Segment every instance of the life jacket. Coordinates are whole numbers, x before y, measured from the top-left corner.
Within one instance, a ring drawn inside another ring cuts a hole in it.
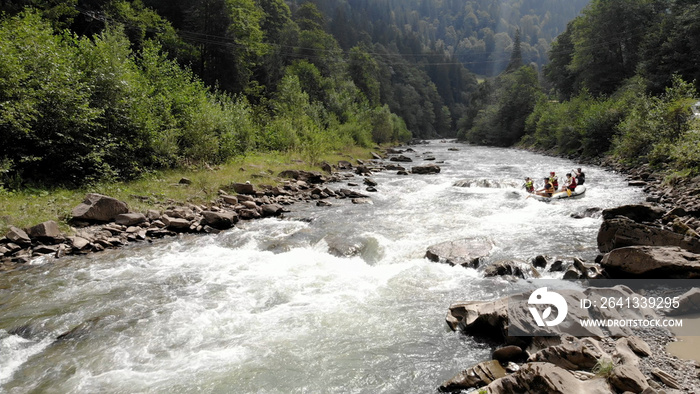
[[[581,172],[577,174],[576,178],[578,182],[579,185],[583,185],[585,181],[585,174],[582,172]]]
[[[577,186],[577,182],[575,177],[571,177],[569,183],[567,187],[571,190],[574,191]]]
[[[525,186],[527,192],[531,192],[534,191],[534,186],[533,181],[526,181]]]
[[[555,189],[558,188],[558,178],[555,174],[555,176],[550,177],[550,182]]]
[[[544,187],[545,191],[545,192],[550,194],[554,193],[556,189],[555,188],[551,183],[545,183]]]

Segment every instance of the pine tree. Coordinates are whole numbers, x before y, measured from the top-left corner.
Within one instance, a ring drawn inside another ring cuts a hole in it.
[[[521,30],[517,29],[513,43],[513,47],[509,63],[504,73],[510,73],[518,69],[522,66],[522,55],[521,48],[520,31]]]

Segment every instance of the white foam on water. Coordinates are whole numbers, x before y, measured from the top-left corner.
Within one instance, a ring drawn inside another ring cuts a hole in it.
[[[330,209],[302,203],[291,208],[290,220],[267,219],[241,223],[238,228],[215,236],[191,236],[85,257],[72,257],[21,273],[28,279],[14,282],[10,294],[0,286],[0,312],[13,318],[13,328],[0,322],[0,377],[0,388],[12,393],[47,390],[55,392],[366,392],[431,392],[445,379],[490,355],[491,347],[447,330],[443,319],[452,301],[494,299],[517,289],[517,282],[483,279],[480,271],[428,262],[424,256],[428,245],[466,237],[484,237],[495,243],[491,259],[533,257],[538,254],[559,255],[594,255],[599,218],[573,219],[570,214],[592,207],[604,208],[640,200],[640,191],[628,188],[620,177],[595,168],[585,170],[591,184],[585,198],[548,204],[528,199],[516,188],[461,188],[453,186],[456,180],[493,174],[493,180],[508,180],[548,172],[551,167],[574,167],[574,163],[517,151],[460,146],[461,152],[446,152],[452,144],[435,144],[415,150],[429,150],[449,160],[441,174],[403,177],[387,172],[375,174],[379,193],[370,193],[375,205],[356,206],[347,200],[334,200]],[[21,323],[43,327],[27,340],[5,334]],[[60,334],[85,326],[69,339],[50,345]],[[333,249],[347,251],[349,258],[331,255]],[[22,293],[22,301],[9,296]]]

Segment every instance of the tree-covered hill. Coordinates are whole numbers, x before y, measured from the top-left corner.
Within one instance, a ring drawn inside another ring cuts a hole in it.
[[[195,163],[215,163],[256,150],[301,151],[313,159],[318,151],[341,148],[344,144],[366,145],[417,138],[455,136],[458,123],[472,112],[482,93],[474,73],[499,74],[516,46],[524,63],[542,64],[550,41],[585,2],[557,0],[459,1],[432,0],[324,1],[238,0],[4,0],[0,4],[0,51],[0,181],[6,188],[35,183],[78,185],[95,180],[133,178],[151,170]]]
[[[566,26],[591,0],[348,0],[313,0],[317,7],[330,18],[330,29],[343,48],[348,48],[367,40],[396,48],[398,52],[418,62],[439,63],[447,59],[458,61],[476,74],[494,76],[503,71],[508,63],[516,31],[520,31],[523,59],[526,64],[534,63],[540,66],[546,64],[551,41],[565,30]],[[297,0],[293,3],[303,3]]]
[[[700,3],[686,0],[593,0],[553,43],[550,53],[551,62],[544,67],[545,89],[526,65],[517,70],[507,70],[492,81],[482,86],[467,115],[460,122],[460,136],[469,142],[509,146],[516,143],[574,156],[595,157],[609,155],[633,165],[648,164],[654,168],[667,170],[675,176],[695,176],[700,174],[700,122],[690,108],[699,101],[700,75]]]

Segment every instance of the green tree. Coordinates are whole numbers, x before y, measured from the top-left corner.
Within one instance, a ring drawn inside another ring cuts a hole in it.
[[[655,21],[656,15],[652,0],[594,0],[573,23],[572,41],[574,45],[574,51],[569,68],[580,82],[585,87],[594,95],[609,94],[613,92],[627,79],[635,75],[639,59],[641,38]]]
[[[367,53],[359,47],[353,47],[349,53],[348,68],[349,74],[355,84],[365,96],[371,105],[375,106],[379,104],[380,96],[380,89],[378,79],[379,68],[375,60]]]

